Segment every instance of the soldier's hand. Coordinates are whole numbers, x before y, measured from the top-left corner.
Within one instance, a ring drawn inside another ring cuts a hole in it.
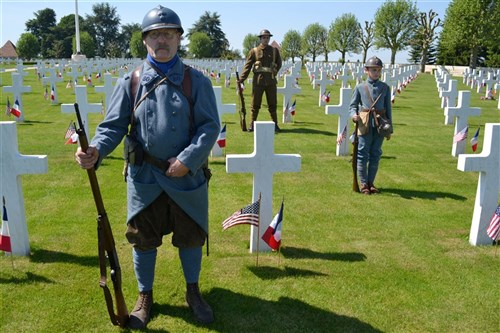
[[[352,120],[353,122],[357,122],[360,118],[360,116],[356,114],[352,117]]]
[[[189,169],[181,162],[177,159],[177,158],[173,157],[167,161],[171,164],[170,165],[166,172],[166,176],[173,177],[182,177],[188,173]]]
[[[95,166],[99,158],[99,151],[93,146],[89,146],[86,152],[82,151],[81,147],[78,147],[76,152],[75,154],[75,158],[76,162],[80,165],[81,168],[86,169],[90,169]]]

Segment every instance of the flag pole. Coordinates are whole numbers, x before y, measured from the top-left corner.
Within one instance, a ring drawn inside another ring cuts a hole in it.
[[[280,246],[278,248],[278,267],[280,267],[281,252],[282,242],[282,236],[280,239]],[[282,204],[284,207],[284,197],[283,195]],[[283,215],[282,218],[283,220]]]
[[[259,265],[258,258],[259,260],[259,256],[260,238],[260,227],[261,203],[261,194],[259,191],[259,199],[258,197],[259,205],[258,223],[257,228],[258,228],[257,233],[257,243],[256,262],[256,267],[260,266]]]

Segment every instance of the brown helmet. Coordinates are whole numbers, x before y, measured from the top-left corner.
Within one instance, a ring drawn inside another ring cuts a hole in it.
[[[373,67],[378,67],[382,68],[383,67],[383,63],[382,62],[378,57],[375,56],[370,58],[366,61],[365,66],[366,68]]]
[[[262,29],[264,30],[261,30],[259,35],[258,36],[259,38],[263,36],[267,36],[271,37],[273,36],[270,32],[270,31],[266,29]]]

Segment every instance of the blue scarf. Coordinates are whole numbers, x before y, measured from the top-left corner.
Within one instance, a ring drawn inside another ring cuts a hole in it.
[[[162,71],[165,74],[167,74],[169,70],[173,67],[179,58],[180,57],[176,54],[172,59],[167,62],[160,62],[155,60],[152,56],[148,54],[147,56],[147,60],[152,64]]]

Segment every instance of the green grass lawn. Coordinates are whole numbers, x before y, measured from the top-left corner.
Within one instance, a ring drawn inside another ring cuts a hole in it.
[[[353,193],[350,156],[336,157],[337,116],[326,116],[323,108],[317,106],[318,91],[311,88],[306,72],[302,70],[302,93],[297,96],[297,111],[293,124],[282,124],[282,133],[275,136],[275,154],[301,154],[302,165],[300,173],[279,173],[274,176],[273,207],[276,212],[285,196],[282,248],[280,258],[277,253],[260,254],[257,268],[255,254],[249,254],[249,226],[240,226],[222,232],[221,221],[252,201],[252,174],[226,174],[224,157],[211,158],[212,178],[210,188],[210,257],[204,257],[200,284],[205,298],[213,307],[217,322],[205,327],[194,323],[184,301],[185,288],[177,252],[166,238],[159,252],[155,284],[155,301],[149,332],[500,332],[499,257],[492,246],[474,247],[468,242],[478,178],[478,173],[458,171],[456,158],[451,155],[454,126],[445,124],[434,76],[423,73],[397,97],[393,112],[395,135],[383,145],[384,152],[376,183],[383,193],[369,196]],[[75,145],[65,145],[64,134],[74,115],[61,113],[61,105],[53,106],[43,98],[44,88],[31,69],[24,83],[32,87],[32,92],[23,95],[25,122],[17,124],[19,152],[26,155],[48,154],[48,174],[24,175],[22,179],[31,249],[30,257],[1,256],[0,283],[1,293],[0,332],[115,332],[121,330],[110,323],[99,281],[96,230],[96,211],[86,173],[74,163]],[[113,229],[123,275],[123,291],[130,311],[135,303],[137,290],[131,259],[131,249],[125,239],[126,187],[121,174],[123,162],[121,146],[103,164],[97,173],[105,206]],[[253,150],[253,134],[240,132],[238,114],[222,116],[227,128],[226,154],[250,154]],[[470,105],[481,107],[481,117],[470,117],[470,136],[481,126],[478,154],[482,149],[484,123],[500,123],[497,101],[485,101],[473,90]],[[74,103],[74,93],[64,82],[58,85],[60,103]],[[223,88],[224,103],[236,103],[234,80],[230,88]],[[332,104],[338,104],[340,83],[331,86]],[[101,102],[103,96],[88,88],[89,102]],[[90,117],[91,133],[104,116],[96,114]],[[13,96],[2,92],[0,107],[4,110],[8,95],[12,104]],[[11,73],[1,73],[3,85],[10,85]],[[271,120],[264,106],[258,120]],[[250,88],[247,84],[246,98],[249,111]],[[469,90],[458,77],[460,90]],[[1,112],[0,121],[13,120]],[[473,153],[468,143],[466,153]]]

